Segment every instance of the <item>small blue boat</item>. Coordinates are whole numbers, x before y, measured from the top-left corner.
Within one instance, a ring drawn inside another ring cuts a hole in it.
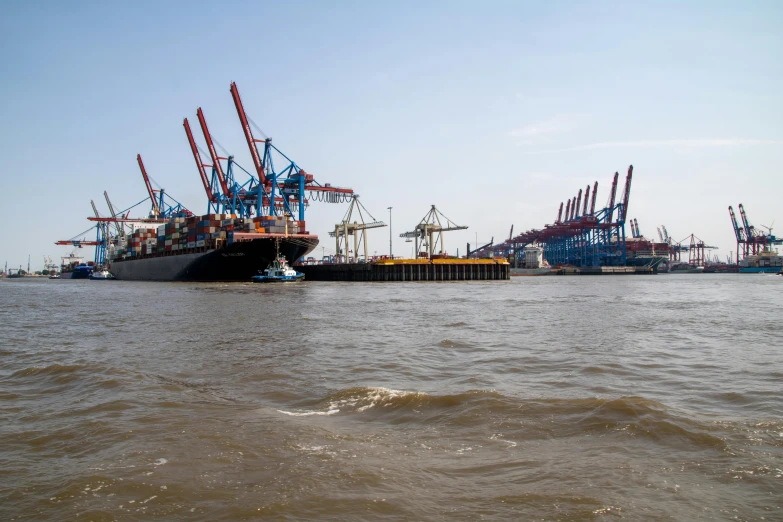
[[[263,274],[257,275],[252,278],[253,283],[268,283],[291,282],[298,282],[304,279],[304,274],[296,271],[289,266],[284,256],[279,255],[268,268],[264,270]]]

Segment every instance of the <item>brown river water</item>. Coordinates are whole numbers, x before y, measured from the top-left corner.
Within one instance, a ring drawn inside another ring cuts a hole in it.
[[[0,520],[545,520],[783,520],[783,277],[754,274],[518,278],[505,282],[400,283],[303,283],[286,285],[152,283],[36,279],[0,281]]]

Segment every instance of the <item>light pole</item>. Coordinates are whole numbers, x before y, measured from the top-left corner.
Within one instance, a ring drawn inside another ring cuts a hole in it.
[[[390,229],[390,252],[389,256],[392,260],[393,259],[392,246],[392,208],[394,208],[390,206],[388,208],[390,216],[390,221],[389,225]]]

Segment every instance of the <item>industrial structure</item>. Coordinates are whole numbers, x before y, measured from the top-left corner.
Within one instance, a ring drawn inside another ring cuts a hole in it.
[[[101,216],[93,202],[93,227],[68,240],[58,241],[59,245],[96,246],[94,265],[112,264],[126,278],[159,280],[178,279],[217,280],[248,279],[279,254],[295,260],[313,249],[319,239],[305,230],[305,210],[310,200],[337,203],[355,201],[353,190],[320,183],[272,144],[272,139],[264,134],[246,113],[236,85],[232,82],[230,90],[251,156],[253,169],[243,169],[210,133],[203,110],[199,107],[196,112],[211,163],[202,161],[203,150],[198,146],[187,119],[183,121],[189,145],[207,196],[207,215],[197,216],[174,200],[161,188],[155,189],[140,154],[136,158],[149,197],[121,212],[116,212],[106,193],[104,194],[109,210],[109,217]],[[130,218],[129,211],[148,199],[151,209],[146,217]],[[349,229],[363,236],[365,229],[385,224],[363,223],[364,228],[343,226],[344,233]],[[94,227],[95,240],[86,237]],[[152,261],[160,257],[177,259]],[[264,138],[256,139],[253,129]],[[219,157],[218,147],[226,154]]]
[[[511,238],[501,244],[482,247],[478,253],[513,252],[516,264],[526,245],[536,244],[543,248],[543,256],[552,266],[595,267],[622,267],[626,265],[627,257],[625,226],[628,210],[633,170],[633,166],[629,166],[622,197],[616,202],[619,174],[615,173],[606,207],[596,210],[598,184],[597,180],[591,189],[589,184],[584,191],[580,189],[574,197],[559,205],[556,221],[539,229],[533,229]]]
[[[357,194],[352,194],[350,206],[341,222],[335,225],[335,229],[328,234],[335,239],[335,246],[336,260],[344,262],[370,262],[367,240],[367,230],[388,226],[382,221],[376,220],[361,203]],[[348,243],[351,236],[353,237],[353,248]],[[365,222],[365,213],[370,220]],[[363,251],[363,258],[359,255]]]
[[[739,225],[734,211],[731,205],[728,208],[731,221],[733,227],[737,245],[736,256],[736,262],[739,263],[742,258],[750,256],[756,256],[765,251],[769,250],[771,246],[783,244],[783,238],[778,238],[772,234],[772,227],[761,225],[769,231],[766,235],[751,225],[746,212],[742,204],[740,202],[739,209],[742,222],[742,226]]]
[[[436,206],[433,204],[428,212],[416,226],[413,231],[405,232],[400,234],[400,238],[413,239],[415,248],[414,253],[414,259],[441,257],[447,256],[447,253],[444,242],[443,233],[446,232],[466,229],[469,227],[458,225],[437,210]]]

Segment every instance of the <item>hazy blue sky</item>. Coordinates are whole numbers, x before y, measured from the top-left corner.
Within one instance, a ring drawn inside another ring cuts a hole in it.
[[[82,2],[4,1],[0,7],[0,150],[3,158],[0,260],[16,268],[32,254],[33,268],[42,268],[42,255],[65,256],[70,249],[52,244],[89,228],[90,198],[105,212],[104,189],[122,209],[147,195],[134,158],[140,152],[153,179],[195,212],[206,212],[206,199],[180,122],[202,106],[214,136],[248,169],[251,162],[228,88],[236,80],[248,113],[282,150],[320,181],[354,188],[373,215],[388,222],[388,207],[392,205],[395,254],[411,254],[410,244],[396,236],[414,226],[433,204],[454,221],[471,228],[446,236],[447,250],[464,254],[465,243],[488,240],[553,222],[560,203],[597,179],[600,204],[607,200],[612,173],[635,166],[629,213],[649,238],[662,223],[677,240],[693,232],[726,255],[736,247],[726,207],[743,203],[754,225],[772,225],[782,234],[783,154],[783,2],[315,2]],[[319,234],[327,252],[335,247],[328,234],[347,207],[314,202],[307,214],[310,230]],[[388,252],[388,228],[370,232],[370,251]]]

